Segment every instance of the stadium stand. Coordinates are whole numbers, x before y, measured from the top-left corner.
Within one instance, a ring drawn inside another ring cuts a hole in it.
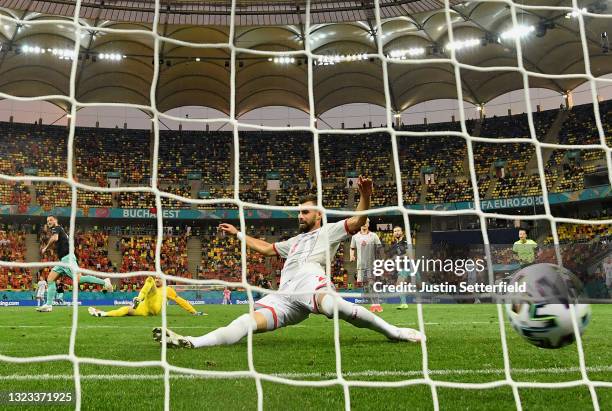
[[[26,249],[25,242],[25,231],[17,230],[10,226],[5,226],[0,229],[0,260],[4,261],[19,262],[24,262]],[[31,288],[32,284],[32,277],[31,270],[17,267],[8,267],[2,266],[0,269],[0,289],[17,290],[26,290]]]
[[[28,168],[34,170],[38,176],[65,176],[67,163],[67,128],[58,126],[42,126],[29,124],[0,122],[0,172],[13,175],[24,175]]]
[[[275,196],[275,205],[295,205],[300,195],[313,191],[314,170],[311,163],[312,137],[304,133],[279,134],[272,132],[241,132],[240,199],[261,204],[272,204],[272,197],[266,186],[266,177],[259,170],[273,170],[280,174],[280,187]],[[401,136],[397,139],[405,204],[472,201],[465,140],[456,136]],[[232,176],[232,133],[162,130],[160,134],[159,179],[169,192],[190,198],[193,190],[188,184],[189,177],[198,178],[201,189],[213,198],[233,196]],[[346,176],[355,173],[373,177],[377,183],[372,206],[389,206],[397,203],[391,151],[372,150],[388,139],[390,135],[373,133],[366,135],[320,135],[321,164],[325,207],[346,208],[350,202],[348,196],[357,192],[346,188]],[[132,130],[77,127],[75,142],[76,175],[85,182],[108,187],[107,173],[119,172],[123,184],[147,184],[150,173],[150,131]],[[0,123],[0,171],[18,174],[29,168],[41,175],[65,175],[66,129],[62,127],[9,123]],[[531,144],[497,144],[477,142],[473,144],[475,163],[481,198],[491,198],[541,194],[537,172],[526,169],[535,154]],[[602,150],[581,150],[573,155],[566,150],[554,150],[546,162],[547,185],[551,192],[584,189],[584,177],[601,170],[603,157]],[[564,144],[586,144],[600,142],[590,104],[570,109],[559,133],[558,142]],[[488,138],[507,138],[530,137],[526,114],[482,119],[479,135]],[[35,203],[47,209],[70,205],[69,187],[59,183],[35,183]],[[0,183],[0,203],[26,206],[30,201],[28,187],[7,187],[7,183]],[[109,207],[115,205],[112,194],[80,190],[77,201],[79,207]],[[154,208],[154,197],[143,193],[122,193],[117,196],[117,206],[129,208]],[[560,110],[549,110],[534,114],[534,125],[540,141],[546,134]],[[460,131],[459,122],[401,126],[403,130],[415,132],[432,131]],[[610,101],[600,103],[604,130],[611,131]],[[163,207],[189,209],[191,205],[163,198]],[[433,184],[425,184],[425,170],[433,175]],[[468,121],[468,132],[475,132],[477,121]],[[198,206],[200,210],[216,206]]]
[[[240,133],[240,177],[241,191],[240,196],[242,200],[263,204],[269,204],[269,197],[266,189],[267,181],[265,170],[269,173],[277,173],[280,180],[280,189],[277,194],[276,205],[295,205],[300,192],[300,187],[308,181],[311,154],[312,136],[304,133],[284,134],[265,132]]]
[[[193,131],[183,131],[161,130],[160,135],[159,162],[159,177],[162,182],[178,184],[184,184],[188,179],[190,173],[201,174],[201,180],[204,185],[217,185],[222,186],[231,185],[230,174],[232,134],[223,132],[209,133]]]
[[[151,235],[131,236],[123,236],[120,240],[119,246],[122,256],[122,261],[119,272],[144,271],[155,271],[155,257],[156,237]],[[166,274],[186,278],[192,278],[192,274],[188,269],[187,248],[186,250],[187,239],[185,233],[174,236],[164,236],[161,251],[161,268]],[[118,290],[123,291],[128,291],[142,287],[145,277],[139,276],[127,278],[121,278],[119,285]]]
[[[79,179],[85,181],[96,182],[101,186],[106,186],[105,181],[109,172],[118,172],[121,177],[122,184],[130,184],[135,185],[148,184],[151,172],[150,155],[150,145],[151,135],[148,130],[132,130],[101,128],[79,127],[76,132],[75,141],[76,174]]]

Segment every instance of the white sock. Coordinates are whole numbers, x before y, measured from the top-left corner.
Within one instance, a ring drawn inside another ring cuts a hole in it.
[[[380,333],[391,339],[397,339],[399,334],[399,328],[388,323],[386,321],[372,313],[365,308],[359,305],[353,304],[341,298],[337,298],[338,314],[339,318],[344,320],[359,328],[366,328]],[[319,311],[329,318],[333,318],[333,314],[334,296],[330,295],[325,295],[319,307]]]
[[[221,345],[228,345],[236,343],[246,336],[248,334],[249,326],[254,332],[257,328],[257,325],[254,319],[248,314],[243,314],[228,325],[217,329],[209,333],[199,337],[187,337],[196,348]]]

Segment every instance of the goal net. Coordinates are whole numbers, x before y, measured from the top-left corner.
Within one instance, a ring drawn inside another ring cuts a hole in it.
[[[296,211],[297,207],[280,207],[249,203],[240,200],[240,150],[234,149],[233,196],[228,198],[192,199],[166,192],[160,188],[158,174],[160,139],[160,120],[208,124],[227,123],[232,126],[234,147],[240,147],[238,130],[240,126],[267,131],[300,131],[312,133],[315,158],[318,205],[316,209],[322,211],[324,218],[360,214],[324,208],[320,147],[321,130],[317,124],[314,90],[314,70],[316,65],[326,64],[330,56],[316,54],[312,49],[311,1],[307,3],[303,12],[304,32],[303,50],[288,52],[261,51],[241,48],[235,45],[236,0],[232,1],[228,44],[191,43],[164,36],[161,29],[162,1],[156,0],[152,29],[132,30],[90,26],[81,18],[84,7],[81,0],[76,0],[72,23],[76,33],[71,63],[69,95],[48,95],[26,98],[0,93],[0,97],[19,101],[62,100],[70,110],[67,169],[66,177],[28,177],[0,174],[0,180],[16,182],[30,180],[41,182],[59,182],[70,185],[72,197],[69,234],[71,254],[75,248],[74,240],[77,227],[77,192],[146,192],[155,196],[157,231],[155,271],[134,272],[121,274],[103,273],[105,277],[120,278],[142,275],[153,275],[179,284],[210,287],[242,287],[247,291],[250,312],[254,309],[253,292],[268,293],[272,291],[255,287],[248,282],[246,243],[241,241],[242,278],[239,283],[211,280],[189,279],[166,275],[162,269],[161,254],[164,229],[162,200],[169,199],[191,204],[206,205],[232,204],[238,208],[241,232],[246,234],[245,209],[253,208]],[[386,121],[381,127],[359,130],[328,129],[324,135],[349,135],[384,132],[390,135],[392,157],[398,204],[361,213],[368,214],[391,212],[402,215],[407,235],[411,235],[411,216],[446,216],[469,215],[478,216],[483,242],[488,245],[488,219],[515,220],[517,215],[483,211],[474,156],[474,143],[508,144],[521,143],[531,145],[535,150],[544,214],[520,215],[522,220],[545,220],[549,222],[554,244],[559,244],[557,223],[587,224],[612,224],[612,220],[586,220],[556,217],[551,212],[542,153],[544,149],[596,149],[604,151],[609,177],[612,184],[612,165],[611,150],[607,144],[597,99],[597,82],[612,83],[609,79],[597,78],[592,74],[587,39],[586,18],[612,19],[611,14],[595,14],[582,9],[576,0],[565,6],[526,5],[504,0],[510,10],[514,29],[520,30],[518,12],[551,10],[562,14],[575,13],[578,22],[584,60],[585,73],[567,75],[536,72],[524,67],[521,36],[513,36],[513,46],[516,50],[516,65],[479,67],[460,61],[455,47],[448,48],[448,58],[430,56],[415,60],[385,53],[383,45],[383,19],[380,1],[374,0],[372,22],[377,52],[358,56],[363,59],[374,58],[381,63]],[[248,334],[248,370],[243,372],[215,372],[174,366],[168,360],[168,350],[163,342],[159,361],[138,362],[86,359],[76,355],[75,346],[79,315],[83,315],[78,309],[79,289],[74,287],[69,350],[66,354],[28,358],[0,356],[0,361],[6,363],[24,363],[66,360],[73,363],[77,410],[82,407],[80,365],[85,364],[132,367],[159,366],[164,370],[164,409],[170,409],[170,377],[173,372],[213,378],[234,378],[238,376],[251,378],[257,383],[257,409],[264,409],[266,394],[262,384],[266,381],[294,386],[313,387],[341,386],[343,390],[345,410],[351,409],[351,387],[397,387],[424,385],[430,387],[433,409],[439,410],[438,389],[442,387],[469,390],[485,390],[500,387],[511,387],[517,410],[523,409],[519,389],[526,388],[556,389],[583,386],[588,388],[594,410],[601,410],[597,388],[612,388],[612,382],[592,380],[589,375],[575,313],[571,311],[577,345],[580,379],[562,382],[528,382],[516,380],[512,374],[502,307],[497,304],[497,316],[503,356],[504,378],[487,383],[466,383],[446,380],[429,369],[428,342],[421,342],[422,372],[412,378],[392,382],[348,379],[343,371],[337,308],[333,320],[336,377],[324,380],[296,379],[267,374],[257,370],[253,360],[253,335]],[[154,137],[150,186],[103,188],[80,183],[75,179],[74,158],[75,127],[79,108],[94,107],[131,107],[151,113]],[[81,34],[93,29],[97,32],[125,36],[144,36],[151,39],[154,52],[154,67],[148,105],[118,103],[84,103],[77,100],[75,82],[82,39]],[[160,71],[162,42],[178,46],[225,49],[229,54],[230,84],[230,109],[228,118],[188,119],[176,117],[159,111],[156,90]],[[474,209],[445,211],[409,209],[404,206],[405,195],[398,151],[398,137],[399,138],[449,136],[466,142]],[[237,118],[236,101],[236,69],[239,52],[274,59],[303,58],[307,65],[307,77],[309,124],[304,127],[272,127],[241,123]],[[389,65],[404,65],[441,63],[452,65],[455,78],[460,130],[417,132],[400,130],[395,126],[397,113],[393,110],[389,76]],[[599,143],[584,145],[564,145],[541,142],[537,137],[532,112],[529,78],[584,78],[590,83]],[[462,83],[463,69],[478,72],[515,72],[521,76],[530,137],[526,138],[488,138],[469,135]],[[67,25],[66,20],[26,21],[0,14],[0,22],[18,25],[57,24]],[[444,0],[445,22],[449,44],[462,40],[455,37],[450,2]],[[18,263],[1,261],[0,266],[37,268],[53,266],[57,263]],[[417,304],[418,328],[425,335],[428,331],[423,305]],[[101,274],[94,271],[82,269],[74,263],[67,267],[84,274]],[[167,327],[166,306],[162,310],[162,327]],[[330,261],[332,256],[328,256],[326,269],[330,274]],[[331,289],[321,289],[320,293],[337,293]]]

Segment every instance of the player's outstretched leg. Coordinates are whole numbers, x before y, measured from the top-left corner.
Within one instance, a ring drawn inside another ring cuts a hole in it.
[[[166,341],[168,347],[181,348],[196,348],[223,345],[230,345],[238,342],[248,334],[249,328],[254,332],[258,330],[262,331],[266,329],[265,317],[261,313],[255,312],[252,317],[250,314],[244,314],[239,317],[226,326],[217,329],[200,337],[182,336],[166,328]],[[162,342],[162,327],[153,328],[153,339],[158,342]]]
[[[103,287],[103,291],[106,292],[112,292],[113,290],[112,284],[109,278],[102,279],[94,276],[85,276],[81,275],[79,278],[79,284],[85,284],[83,283],[100,285]]]
[[[112,310],[107,312],[99,310],[94,307],[88,307],[88,313],[93,316],[98,317],[119,317],[137,315],[135,310],[128,306],[124,306],[115,310]]]
[[[362,306],[351,303],[338,297],[337,300],[338,314],[340,318],[360,328],[367,328],[380,333],[392,340],[401,341],[418,342],[425,340],[425,336],[417,330],[409,328],[401,328],[391,325],[381,318],[375,315]],[[334,296],[326,294],[320,294],[317,298],[319,312],[325,315],[329,318],[333,318],[334,306]]]

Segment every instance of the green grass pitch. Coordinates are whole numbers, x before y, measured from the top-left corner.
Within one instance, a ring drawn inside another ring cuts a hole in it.
[[[480,383],[504,379],[503,360],[496,305],[431,305],[423,306],[431,378],[444,381]],[[299,325],[264,334],[254,335],[253,360],[256,371],[294,379],[322,380],[335,378],[336,364],[333,336],[333,322],[321,316],[314,316]],[[161,367],[124,367],[80,364],[83,410],[163,410],[164,382]],[[422,354],[420,345],[390,342],[372,331],[355,328],[340,322],[341,367],[346,380],[397,381],[422,377]],[[161,317],[94,318],[88,315],[85,308],[80,308],[75,350],[80,357],[130,361],[160,360],[160,347],[151,339],[151,328],[161,325]],[[59,308],[48,314],[37,313],[33,308],[1,308],[0,316],[0,354],[21,357],[68,353],[72,312],[70,308]],[[172,410],[257,410],[256,382],[250,378],[210,379],[172,373],[170,381],[170,404]],[[558,350],[545,350],[534,347],[523,341],[505,322],[513,380],[521,381],[558,382],[581,379],[576,344]],[[60,391],[74,388],[73,367],[68,360],[42,363],[20,364],[0,362],[0,391]],[[345,408],[343,387],[337,384],[326,387],[297,387],[262,380],[264,410],[341,410]],[[395,388],[351,387],[349,391],[351,408],[357,410],[402,409],[433,410],[432,393],[428,385],[420,384]],[[585,359],[590,380],[612,381],[612,306],[593,306],[593,318],[583,337]],[[168,362],[175,366],[216,371],[248,370],[247,339],[237,345],[195,350],[168,350]],[[511,388],[505,387],[490,389],[437,388],[440,410],[516,410]],[[588,387],[558,389],[519,389],[523,410],[587,410],[593,408]],[[206,306],[209,317],[191,317],[175,306],[168,308],[168,326],[179,333],[199,335],[225,324],[248,309],[244,306]],[[416,305],[403,312],[387,304],[382,316],[393,324],[417,327]],[[601,410],[612,410],[612,388],[596,388]],[[5,409],[70,409],[74,406],[12,406]]]

